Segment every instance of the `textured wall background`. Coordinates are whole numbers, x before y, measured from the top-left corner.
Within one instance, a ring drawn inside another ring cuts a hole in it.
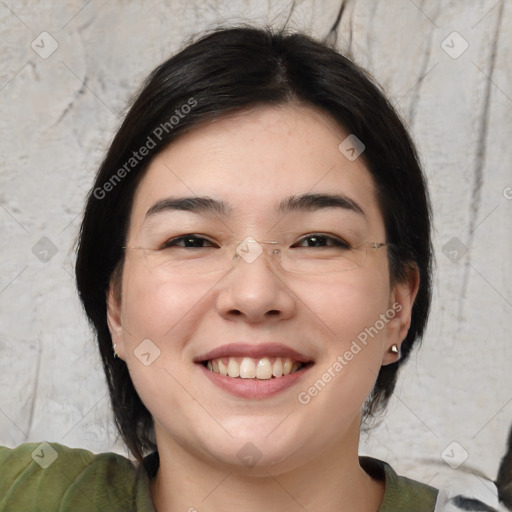
[[[177,50],[190,35],[221,23],[251,22],[283,24],[290,15],[289,25],[319,37],[327,35],[340,13],[340,1],[328,0],[259,2],[255,0],[222,1],[114,2],[85,1],[39,2],[1,0],[0,19],[2,65],[0,69],[0,223],[1,227],[0,306],[0,444],[14,445],[26,441],[50,440],[95,451],[122,450],[112,425],[104,380],[93,339],[80,308],[73,282],[73,245],[86,195],[102,155],[119,123],[127,100],[149,71]],[[479,2],[399,0],[374,2],[359,0],[345,3],[338,28],[333,34],[342,50],[351,50],[356,60],[371,71],[405,117],[418,144],[427,173],[434,206],[437,271],[434,304],[427,336],[403,373],[384,422],[363,440],[361,451],[388,460],[397,470],[435,485],[454,466],[478,468],[493,479],[505,447],[506,432],[512,421],[512,143],[512,2],[485,0]]]

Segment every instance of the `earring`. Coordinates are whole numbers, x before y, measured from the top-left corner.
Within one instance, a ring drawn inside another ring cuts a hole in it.
[[[116,349],[117,345],[115,343],[113,346],[113,351],[115,360],[117,357],[118,359],[118,353],[117,355]]]
[[[399,344],[393,344],[390,349],[390,352],[394,354],[399,354],[400,352],[398,345]]]

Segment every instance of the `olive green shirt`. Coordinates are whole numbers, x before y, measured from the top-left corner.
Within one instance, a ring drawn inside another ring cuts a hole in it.
[[[149,489],[150,476],[155,473],[158,466],[158,455],[154,454],[144,459],[144,464],[138,465],[124,457],[113,453],[94,454],[82,449],[73,449],[54,443],[26,443],[14,449],[0,447],[0,512],[68,511],[77,512],[93,511],[118,512],[155,512]],[[374,478],[385,482],[385,495],[378,512],[434,512],[438,491],[430,487],[397,475],[389,465],[384,462],[368,457],[360,457],[361,466]]]

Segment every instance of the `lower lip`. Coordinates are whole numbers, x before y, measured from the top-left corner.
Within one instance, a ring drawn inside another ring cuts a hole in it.
[[[222,389],[238,397],[250,399],[259,399],[271,397],[289,388],[298,382],[314,364],[310,363],[300,370],[290,374],[263,380],[252,378],[248,379],[227,377],[209,370],[203,365],[199,363],[199,367],[210,380],[213,383]]]

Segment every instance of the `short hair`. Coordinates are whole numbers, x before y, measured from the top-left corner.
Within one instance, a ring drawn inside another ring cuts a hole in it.
[[[181,135],[204,123],[259,106],[276,106],[295,103],[311,106],[331,116],[341,128],[363,141],[365,148],[362,155],[375,184],[378,203],[384,219],[387,242],[392,244],[388,252],[391,282],[403,281],[412,267],[419,269],[420,285],[413,308],[411,325],[401,348],[402,357],[398,362],[381,367],[374,388],[364,406],[364,417],[371,417],[385,406],[395,386],[398,370],[406,360],[415,342],[423,335],[430,307],[432,276],[431,211],[427,187],[414,144],[399,116],[371,77],[351,60],[329,45],[304,34],[278,29],[240,26],[229,28],[219,28],[202,35],[155,69],[148,77],[133,101],[100,167],[87,200],[78,240],[76,271],[77,288],[86,313],[95,330],[108,386],[116,424],[129,450],[139,461],[147,453],[156,449],[152,416],[136,392],[124,361],[114,357],[111,337],[107,323],[107,293],[111,282],[120,283],[124,256],[123,250],[135,191],[152,158]],[[135,159],[133,151],[152,146],[148,153]]]

